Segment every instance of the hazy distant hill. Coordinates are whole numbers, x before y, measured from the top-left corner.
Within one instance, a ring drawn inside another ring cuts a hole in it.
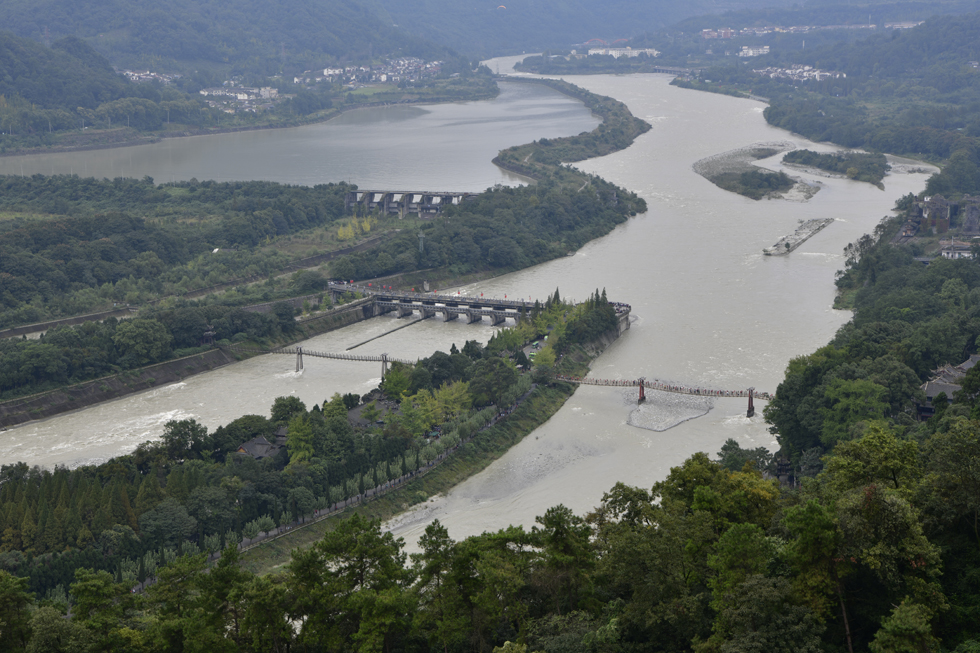
[[[689,16],[709,13],[714,14],[736,9],[791,5],[793,0],[378,0],[400,28],[447,45],[467,54],[491,55],[567,46],[596,38],[607,40],[624,39],[665,27]]]
[[[42,108],[95,108],[98,104],[134,94],[137,89],[114,71],[107,60],[81,40],[70,37],[54,43],[50,49],[32,40],[19,38],[7,32],[0,32],[0,94],[9,99],[19,97]]]
[[[446,52],[378,18],[378,9],[367,0],[4,0],[0,5],[0,25],[23,37],[42,41],[46,30],[52,39],[70,35],[84,38],[116,64],[160,68],[177,64],[210,67],[217,65],[270,74],[277,71],[285,55],[287,69],[339,60],[362,60],[374,55],[402,52],[434,58]]]
[[[880,25],[891,22],[919,21],[938,15],[963,14],[980,10],[980,0],[899,0],[865,1],[860,3],[846,4],[836,0],[811,0],[803,5],[788,7],[769,7],[728,12],[722,15],[704,15],[688,18],[671,26],[671,31],[699,31],[706,28],[716,28],[722,25],[736,29],[752,26],[779,25],[851,25],[869,23]]]
[[[191,118],[201,123],[205,118],[198,96],[188,96],[173,88],[162,88],[149,84],[136,84],[117,74],[107,60],[81,39],[71,36],[54,42],[50,48],[41,43],[6,32],[0,32],[0,134],[0,152],[19,146],[35,147],[49,142],[49,134],[86,127],[100,128],[127,126],[136,130],[160,130],[165,118],[171,118],[176,122]]]

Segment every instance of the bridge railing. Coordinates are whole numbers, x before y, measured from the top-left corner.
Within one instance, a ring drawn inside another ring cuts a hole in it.
[[[245,352],[264,354],[297,355],[301,353],[305,356],[360,362],[395,362],[409,365],[413,365],[418,362],[385,355],[359,355],[340,353],[321,352],[293,347],[285,347],[268,350],[231,345],[229,349]]]
[[[750,395],[750,390],[729,390],[705,388],[694,386],[688,386],[655,380],[643,380],[643,388],[687,395],[724,398],[726,397],[745,398]],[[616,387],[637,387],[641,385],[641,380],[603,379],[588,377],[575,377],[563,375],[556,375],[556,379],[567,382],[585,385]],[[753,398],[767,401],[772,399],[773,395],[767,392],[755,391],[751,392]]]
[[[267,353],[295,355],[300,353],[304,356],[310,356],[331,359],[364,362],[396,362],[410,365],[414,365],[417,361],[411,361],[404,359],[383,355],[359,355],[340,353],[320,352],[303,348],[281,348],[270,351]]]

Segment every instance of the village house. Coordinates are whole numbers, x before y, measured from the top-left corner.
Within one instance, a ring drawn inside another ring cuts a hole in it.
[[[964,362],[955,366],[945,365],[933,371],[931,379],[921,386],[926,402],[917,406],[918,415],[922,420],[935,414],[933,403],[934,399],[942,393],[950,402],[954,397],[954,393],[960,391],[963,378],[980,360],[980,354],[973,354]]]
[[[256,460],[275,457],[286,446],[287,438],[287,431],[286,427],[280,427],[276,432],[274,438],[274,443],[262,436],[257,436],[239,446],[235,453],[240,455],[249,456]]]
[[[949,243],[942,246],[940,251],[942,258],[949,259],[966,259],[973,258],[972,246],[969,242],[955,241],[951,239]]]

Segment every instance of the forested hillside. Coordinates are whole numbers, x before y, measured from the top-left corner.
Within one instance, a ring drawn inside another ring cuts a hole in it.
[[[6,98],[20,97],[31,103],[46,108],[84,107],[93,109],[101,103],[136,94],[139,87],[130,84],[115,72],[107,60],[78,38],[68,38],[55,42],[50,49],[32,40],[18,38],[7,32],[0,32],[0,93]]]
[[[513,439],[517,430],[541,423],[572,392],[572,386],[550,383],[556,358],[582,351],[579,347],[616,328],[617,316],[603,293],[597,292],[581,305],[565,304],[556,293],[530,310],[518,326],[497,332],[485,348],[473,340],[408,365],[396,363],[377,389],[365,396],[337,394],[310,409],[295,397],[278,397],[271,407],[271,418],[248,414],[211,432],[191,419],[167,423],[162,439],[142,444],[134,453],[97,465],[43,472],[20,464],[0,466],[0,570],[16,570],[30,577],[32,590],[46,596],[68,587],[78,567],[110,570],[131,584],[142,582],[179,549],[184,553],[220,549],[223,544],[255,539],[258,533],[293,523],[331,506],[345,507],[365,499],[367,491],[429,467],[432,460],[471,441],[475,448],[500,446],[493,438]],[[102,332],[101,342],[124,344],[101,325],[86,325],[81,330],[60,329],[45,337],[54,348],[85,333]],[[206,311],[184,309],[155,316],[192,333],[195,320],[216,318]],[[119,337],[130,326],[130,343],[152,348],[153,342],[137,335],[151,319],[109,324]],[[521,348],[546,336],[551,338],[534,373]],[[278,445],[254,455],[236,453],[240,445],[258,437]],[[487,429],[516,407],[522,412],[495,430]],[[89,353],[87,343],[75,348],[79,357]],[[252,314],[258,323],[277,318]]]
[[[437,520],[425,529],[418,554],[407,557],[401,541],[358,514],[341,522],[310,549],[293,552],[277,573],[260,578],[242,569],[234,540],[211,570],[191,543],[138,555],[139,540],[129,526],[103,532],[86,561],[100,565],[77,570],[72,578],[54,557],[43,556],[46,582],[69,578],[42,595],[35,595],[36,581],[0,569],[0,599],[5,605],[7,650],[57,650],[58,641],[78,642],[100,650],[183,651],[207,642],[212,651],[478,651],[559,653],[693,651],[769,651],[773,653],[839,651],[971,653],[977,649],[978,598],[975,580],[980,564],[973,527],[980,485],[966,461],[980,456],[977,422],[957,421],[919,445],[877,424],[826,459],[826,469],[797,489],[782,489],[750,466],[736,470],[697,453],[650,489],[615,485],[589,515],[577,515],[559,504],[538,517],[532,529],[516,526],[455,541]],[[191,477],[174,476],[163,491],[147,473],[136,503],[157,505],[138,520],[145,534],[191,532],[199,523],[170,494],[194,486],[187,503],[196,514],[231,504],[222,498],[232,490],[272,503],[268,473],[249,465],[216,467],[227,479],[209,493],[199,483],[207,467],[184,463]],[[98,495],[99,483],[63,472],[56,477],[16,479],[61,497],[54,513],[72,514],[74,476],[86,497]],[[123,505],[120,481],[110,481],[99,514]],[[156,582],[138,595],[129,592],[139,574],[153,573]],[[302,485],[285,495],[298,506],[309,502]],[[0,557],[8,568],[20,573],[17,554]],[[62,617],[71,600],[71,619]]]
[[[434,41],[446,44],[461,52],[474,54],[482,57],[538,51],[554,47],[569,47],[596,38],[611,41],[630,38],[642,33],[662,28],[688,16],[724,11],[730,9],[788,4],[782,0],[694,0],[687,2],[664,0],[641,2],[634,0],[604,0],[593,2],[582,0],[518,0],[508,3],[443,0],[378,0],[397,24],[413,33],[426,35]],[[426,29],[433,23],[441,27],[432,33]]]
[[[265,182],[185,182],[165,187],[155,185],[152,179],[101,181],[64,176],[10,177],[0,178],[0,205],[3,209],[27,214],[4,222],[0,228],[0,325],[41,321],[48,318],[92,312],[115,302],[140,303],[244,277],[264,277],[282,269],[290,260],[274,248],[263,250],[257,246],[304,230],[327,229],[336,234],[335,222],[344,219],[343,197],[349,186],[329,184],[308,188]]]
[[[0,5],[0,24],[21,36],[39,40],[47,30],[55,38],[72,35],[84,38],[114,62],[140,67],[180,66],[222,66],[236,71],[261,70],[271,75],[283,64],[313,66],[345,61],[365,61],[384,54],[401,54],[444,59],[446,45],[472,58],[580,43],[592,38],[614,39],[627,38],[662,27],[695,14],[769,5],[774,1],[748,0],[678,2],[671,0],[643,3],[632,0],[604,0],[600,2],[541,0],[516,0],[512,3],[436,0],[302,0],[287,3],[252,0],[230,4],[215,0],[120,1],[11,0]]]
[[[958,395],[944,417],[917,422],[916,404],[926,401],[919,387],[930,378],[932,371],[946,364],[959,365],[978,349],[980,329],[980,266],[975,261],[938,258],[926,266],[915,260],[909,248],[893,246],[888,242],[903,222],[904,216],[883,223],[874,234],[865,236],[846,250],[846,269],[838,276],[838,289],[853,302],[855,316],[826,347],[790,361],[784,380],[764,412],[785,454],[798,465],[817,460],[821,454],[862,435],[869,421],[883,421],[906,438],[922,442],[933,432],[949,428],[948,421],[954,417],[980,419],[975,389]]]
[[[936,17],[913,29],[888,31],[858,41],[828,45],[803,51],[773,48],[770,54],[704,70],[699,81],[679,85],[722,92],[751,93],[771,98],[764,115],[770,123],[818,141],[829,141],[845,146],[883,152],[917,156],[944,163],[942,172],[928,181],[927,194],[968,194],[980,191],[980,159],[977,152],[980,135],[980,71],[970,63],[980,60],[980,12],[961,16]],[[820,81],[802,81],[754,73],[752,69],[785,68],[808,65],[821,70],[845,75],[832,75]]]
[[[972,13],[980,9],[980,3],[976,0],[921,0],[899,1],[891,0],[871,1],[865,0],[859,3],[843,3],[838,0],[810,0],[806,2],[788,6],[772,5],[760,8],[731,11],[721,14],[698,14],[677,22],[670,26],[669,31],[674,32],[698,33],[703,29],[717,29],[722,26],[737,29],[749,27],[810,25],[815,26],[842,25],[865,25],[869,23],[880,26],[886,23],[923,20],[937,16]],[[657,38],[653,33],[643,38]]]
[[[218,0],[77,0],[12,0],[0,4],[0,25],[23,37],[41,41],[46,29],[53,39],[72,35],[86,40],[114,63],[134,67],[185,70],[192,74],[195,68],[219,68],[237,74],[251,72],[270,75],[279,71],[285,63],[292,73],[334,62],[368,61],[377,56],[402,53],[435,59],[444,57],[446,51],[381,19],[370,3],[347,0],[246,1],[229,3]]]
[[[782,6],[773,4],[760,8],[750,8],[718,13],[699,12],[662,29],[646,31],[616,46],[638,48],[654,48],[661,54],[655,59],[593,56],[583,59],[551,58],[548,54],[567,54],[570,46],[558,47],[540,57],[528,57],[517,68],[525,71],[551,75],[649,72],[655,65],[700,68],[729,64],[742,46],[769,46],[773,52],[799,52],[861,40],[875,32],[864,28],[871,24],[880,31],[885,24],[925,20],[940,15],[960,15],[980,11],[980,0],[943,0],[932,2],[908,1],[863,2],[859,3],[811,2]],[[701,30],[714,31],[723,28],[735,30],[732,39],[704,39]]]
[[[161,89],[148,85],[133,84],[115,72],[107,60],[83,41],[75,37],[68,37],[53,43],[51,49],[35,41],[16,37],[8,32],[0,32],[0,129],[5,135],[0,144],[0,149],[5,148],[7,140],[11,137],[82,128],[86,119],[89,126],[106,126],[106,121],[115,119],[117,125],[140,130],[160,129],[169,112],[175,122],[190,117],[196,122],[201,122],[203,105],[199,101],[173,89]]]
[[[244,128],[292,126],[332,118],[347,108],[401,102],[437,102],[490,99],[498,91],[489,69],[472,70],[468,61],[448,51],[436,52],[444,60],[429,73],[397,84],[376,82],[363,90],[353,89],[340,82],[307,83],[308,77],[295,82],[293,76],[267,75],[263,66],[237,59],[243,66],[234,82],[230,68],[197,66],[187,74],[176,74],[136,83],[115,72],[109,61],[83,40],[71,35],[55,42],[50,48],[30,39],[0,31],[0,154],[11,152],[21,153],[47,147],[72,149],[136,144],[166,135],[185,135]],[[244,84],[252,84],[244,94],[245,102],[227,93],[209,101],[197,92],[205,85]],[[305,53],[306,63],[292,65],[293,72],[303,72],[319,55]],[[185,64],[163,64],[166,71],[182,70]],[[370,81],[366,68],[358,68],[363,81]],[[258,87],[267,88],[268,99],[261,99]]]

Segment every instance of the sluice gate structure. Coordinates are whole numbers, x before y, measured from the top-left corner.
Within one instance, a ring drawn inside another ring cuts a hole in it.
[[[489,317],[492,325],[499,325],[512,318],[517,323],[529,316],[534,304],[530,300],[520,299],[472,297],[459,295],[441,295],[437,293],[405,292],[372,285],[367,286],[330,281],[327,289],[333,300],[354,294],[362,296],[360,309],[367,318],[396,312],[398,318],[409,317],[418,312],[422,320],[442,315],[446,322],[458,320],[462,315],[467,323],[482,323],[484,317]],[[774,395],[753,388],[729,390],[690,386],[642,377],[632,380],[555,375],[557,380],[575,384],[614,387],[638,387],[640,404],[646,400],[645,389],[710,398],[746,398],[748,402],[746,414],[749,418],[755,415],[754,400],[770,401]],[[382,363],[382,379],[386,374],[390,363],[413,365],[418,362],[399,358],[387,354],[367,355],[320,352],[297,347],[284,347],[271,350],[263,350],[233,346],[229,349],[247,352],[296,356],[296,372],[304,370],[304,356],[327,359]],[[617,316],[617,327],[619,335],[630,328],[631,305],[610,301]]]
[[[457,320],[462,316],[466,323],[481,323],[485,317],[489,318],[492,325],[499,325],[510,319],[517,323],[529,316],[534,304],[532,300],[475,297],[429,293],[396,291],[380,287],[330,282],[327,289],[334,300],[349,293],[359,294],[372,299],[372,303],[364,307],[366,318],[395,312],[399,318],[411,316],[417,312],[423,320],[441,314],[446,322]],[[631,308],[629,304],[611,302],[618,319],[618,331],[620,335],[629,328]]]
[[[364,213],[377,212],[405,217],[412,212],[421,217],[440,214],[446,206],[455,206],[474,199],[479,195],[478,193],[441,191],[437,192],[423,191],[356,190],[347,192],[345,196],[345,210],[350,211],[357,210]]]

